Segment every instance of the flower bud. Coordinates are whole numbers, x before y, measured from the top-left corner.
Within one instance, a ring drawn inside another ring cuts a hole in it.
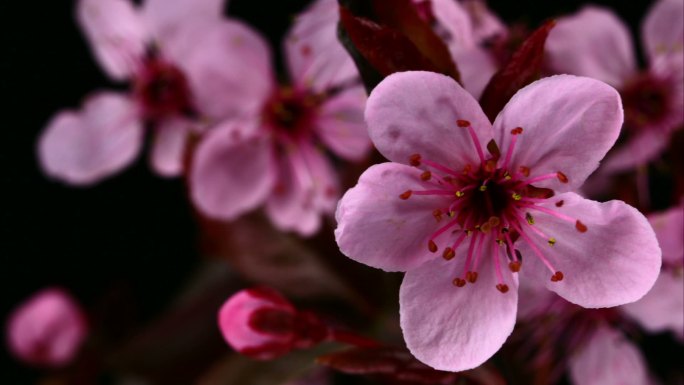
[[[86,336],[88,327],[83,313],[79,305],[65,292],[56,288],[48,288],[39,292],[18,307],[9,317],[7,325],[7,339],[10,351],[19,359],[31,365],[56,367],[66,365],[74,358]]]

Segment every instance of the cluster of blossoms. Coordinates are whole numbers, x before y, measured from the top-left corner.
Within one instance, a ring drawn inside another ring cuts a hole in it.
[[[78,0],[77,18],[99,64],[112,80],[129,84],[129,92],[100,91],[88,97],[80,110],[58,112],[39,137],[38,156],[46,175],[77,187],[93,185],[133,164],[151,135],[150,164],[159,176],[184,178],[200,216],[230,222],[261,207],[275,229],[309,238],[323,228],[324,218],[335,216],[334,238],[341,253],[372,268],[405,273],[399,291],[401,332],[412,357],[347,329],[314,311],[302,311],[275,290],[262,287],[235,292],[218,311],[218,326],[227,343],[244,356],[266,360],[328,342],[349,344],[359,351],[320,360],[338,369],[355,356],[382,356],[392,363],[348,372],[381,375],[386,382],[452,384],[462,379],[452,373],[479,367],[501,349],[519,321],[524,339],[523,350],[534,351],[531,368],[553,367],[547,381],[557,381],[566,369],[559,361],[568,360],[569,378],[576,384],[646,384],[652,381],[644,357],[628,337],[634,325],[650,333],[672,332],[680,343],[684,340],[684,212],[680,195],[668,203],[672,209],[647,216],[622,200],[592,201],[579,192],[590,176],[607,179],[658,159],[684,123],[684,0],[657,0],[644,19],[642,33],[648,68],[638,71],[629,29],[609,10],[591,5],[558,20],[546,39],[544,73],[549,75],[519,88],[494,118],[480,100],[499,69],[507,65],[518,31],[508,27],[479,0],[411,0],[412,12],[444,41],[462,81],[439,73],[415,70],[388,74],[367,94],[354,61],[338,40],[339,4],[334,0],[317,0],[296,17],[282,44],[288,81],[279,83],[268,42],[247,24],[223,16],[223,0],[146,0],[139,6],[128,0]],[[49,288],[20,306],[8,322],[8,340],[15,355],[32,364],[60,366],[74,359],[89,330],[84,312],[64,291]],[[369,166],[347,192],[339,170],[366,160],[373,148],[389,161]]]

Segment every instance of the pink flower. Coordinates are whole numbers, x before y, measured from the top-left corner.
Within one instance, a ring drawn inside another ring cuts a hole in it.
[[[526,282],[520,289],[524,297],[521,301],[518,318],[522,323],[521,328],[516,328],[515,337],[521,344],[518,353],[522,361],[528,363],[528,369],[534,373],[542,383],[557,383],[567,369],[574,385],[646,385],[650,384],[647,366],[644,358],[638,348],[625,335],[620,329],[629,329],[629,325],[621,315],[618,308],[602,309],[584,309],[550,293],[538,285]]]
[[[310,313],[297,311],[289,302],[276,291],[266,288],[254,288],[240,291],[229,298],[221,308],[218,314],[218,325],[226,341],[237,351],[244,355],[257,359],[272,359],[287,353],[294,349],[310,347],[324,340],[327,336],[327,330],[317,317]]]
[[[621,93],[625,111],[626,142],[611,153],[602,168],[606,172],[619,172],[653,160],[666,147],[671,132],[681,127],[684,122],[684,0],[661,0],[655,3],[647,15],[642,26],[642,38],[648,62],[648,69],[638,72],[633,44],[627,26],[610,10],[594,6],[586,6],[575,15],[559,19],[557,25],[551,32],[546,44],[550,67],[559,73],[567,73],[592,77],[606,82],[617,88]]]
[[[680,205],[664,212],[653,214],[648,217],[657,237],[662,250],[663,266],[657,281],[652,289],[641,300],[626,305],[621,308],[625,313],[637,321],[647,330],[654,333],[668,330],[673,332],[684,342],[684,206]]]
[[[130,82],[131,88],[128,94],[109,91],[100,91],[88,97],[80,111],[62,111],[53,116],[39,140],[38,147],[39,160],[45,173],[64,182],[75,185],[91,185],[123,169],[135,160],[143,145],[144,125],[151,124],[154,137],[150,160],[155,171],[164,176],[175,176],[182,172],[182,162],[187,136],[199,126],[197,117],[219,118],[214,111],[207,111],[201,102],[222,93],[202,78],[204,68],[194,65],[193,57],[203,51],[215,52],[228,51],[236,55],[240,54],[239,40],[228,41],[220,45],[214,45],[212,35],[229,33],[234,38],[247,32],[240,23],[221,21],[223,0],[147,0],[140,8],[127,0],[80,0],[77,4],[78,21],[92,48],[95,57],[112,80]]]
[[[570,301],[585,307],[609,307],[635,301],[648,291],[657,277],[661,262],[657,240],[646,219],[635,209],[620,201],[601,203],[587,200],[572,192],[582,184],[616,140],[623,120],[618,92],[598,80],[565,75],[546,78],[525,87],[512,98],[494,122],[490,123],[473,97],[448,77],[428,72],[404,72],[387,77],[370,95],[365,114],[371,140],[390,162],[370,167],[360,178],[358,184],[344,195],[337,209],[336,239],[342,252],[354,260],[388,271],[407,271],[400,291],[401,325],[408,348],[420,360],[437,369],[459,371],[479,366],[500,348],[514,327],[518,297],[518,270]]]
[[[10,351],[18,358],[31,365],[56,367],[66,365],[74,358],[86,336],[88,327],[83,313],[80,307],[68,294],[57,288],[50,288],[39,291],[13,311],[8,320],[7,327],[7,339]]]
[[[238,118],[227,120],[203,138],[196,151],[190,177],[191,195],[196,206],[207,216],[225,220],[231,220],[264,204],[268,215],[277,228],[309,236],[319,230],[322,214],[332,214],[339,194],[339,184],[333,165],[322,149],[327,148],[342,159],[360,160],[370,148],[362,113],[366,95],[358,83],[354,64],[336,39],[337,3],[333,0],[320,0],[297,19],[285,42],[285,52],[292,86],[279,86],[270,65],[270,54],[266,43],[256,36],[243,57],[232,58],[233,72],[231,79],[221,84],[230,85],[235,92],[228,98],[217,98],[213,101],[224,108],[242,111]],[[224,64],[216,58],[217,65]],[[249,108],[236,108],[245,105]]]

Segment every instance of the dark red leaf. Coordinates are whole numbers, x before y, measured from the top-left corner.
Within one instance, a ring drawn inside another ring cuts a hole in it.
[[[538,79],[541,72],[544,54],[544,45],[550,31],[555,25],[555,21],[551,20],[544,24],[532,33],[512,56],[508,63],[491,78],[480,99],[480,103],[486,115],[493,121],[498,113],[502,110],[505,105],[518,90]]]

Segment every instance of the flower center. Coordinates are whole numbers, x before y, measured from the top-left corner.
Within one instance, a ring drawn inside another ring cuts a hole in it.
[[[626,127],[633,129],[638,129],[647,126],[651,126],[660,122],[667,118],[670,108],[670,89],[666,81],[655,77],[648,73],[643,73],[628,82],[621,91],[622,98],[625,112],[625,121]]]
[[[277,135],[283,135],[291,138],[295,138],[312,134],[312,124],[320,101],[318,97],[307,92],[295,90],[287,87],[280,87],[274,94],[264,108],[263,115],[266,125],[270,127]]]
[[[186,78],[182,71],[172,64],[165,61],[156,53],[152,52],[144,59],[142,67],[134,81],[134,94],[142,108],[145,117],[152,120],[158,120],[171,115],[193,113],[190,88]]]
[[[538,182],[556,178],[562,183],[568,183],[568,177],[562,172],[533,176],[530,167],[521,166],[514,170],[511,165],[511,159],[516,147],[517,137],[523,133],[523,128],[517,127],[509,132],[512,136],[506,155],[502,156],[497,144],[493,139],[486,145],[487,157],[470,122],[458,119],[457,127],[468,130],[480,162],[476,165],[468,164],[460,171],[415,154],[408,159],[410,164],[421,169],[420,180],[424,190],[407,190],[399,196],[403,200],[425,196],[452,196],[448,207],[435,207],[432,214],[437,222],[443,224],[428,238],[427,249],[434,253],[441,249],[444,260],[452,260],[461,245],[467,249],[463,273],[452,281],[456,287],[464,287],[466,282],[475,283],[478,277],[478,267],[482,258],[488,255],[492,257],[498,282],[496,288],[503,293],[509,291],[501,270],[501,254],[503,254],[511,271],[519,272],[523,260],[515,246],[515,242],[522,241],[527,243],[536,255],[551,272],[551,281],[556,282],[563,280],[563,273],[555,269],[538,244],[540,237],[549,248],[556,244],[556,239],[543,233],[535,224],[538,214],[553,216],[574,225],[576,230],[583,234],[588,229],[581,221],[541,205],[554,196],[554,190],[533,186]],[[565,203],[559,199],[554,205],[559,208]]]

